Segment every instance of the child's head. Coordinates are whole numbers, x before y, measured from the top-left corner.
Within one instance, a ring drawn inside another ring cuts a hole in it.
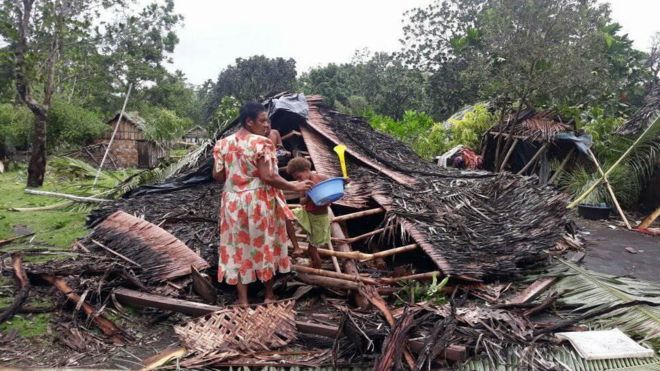
[[[302,157],[297,157],[290,160],[287,165],[287,173],[291,175],[295,179],[299,181],[307,180],[311,179],[311,163],[306,159]]]

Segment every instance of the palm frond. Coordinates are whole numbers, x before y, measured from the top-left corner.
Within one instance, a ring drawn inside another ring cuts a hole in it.
[[[566,261],[558,259],[559,263],[550,269],[550,274],[562,277],[554,287],[559,291],[564,291],[559,300],[559,304],[573,307],[575,312],[588,312],[636,300],[642,300],[660,304],[660,285],[625,277],[618,277],[588,270]],[[590,321],[590,324],[597,328],[608,328],[617,327],[630,336],[649,343],[655,349],[660,349],[660,307],[645,305],[641,305],[631,308],[626,308],[614,311]]]
[[[578,353],[572,349],[565,346],[555,347],[538,347],[531,346],[527,347],[513,346],[502,350],[500,360],[495,362],[487,357],[469,360],[461,365],[458,369],[466,371],[489,371],[493,370],[502,371],[530,370],[534,369],[584,371],[613,370],[621,371],[644,370],[660,370],[660,357],[640,358],[629,358],[605,360],[586,360],[580,357]]]

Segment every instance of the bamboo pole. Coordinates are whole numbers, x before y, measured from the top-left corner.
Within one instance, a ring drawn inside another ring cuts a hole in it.
[[[296,271],[307,274],[321,276],[346,280],[365,283],[365,284],[378,285],[378,282],[374,279],[357,275],[352,275],[343,273],[339,273],[327,270],[313,268],[301,265],[295,265],[294,263],[293,267]]]
[[[638,228],[643,229],[650,227],[653,222],[660,216],[660,205],[657,209],[646,217],[639,226]]]
[[[500,165],[499,169],[500,173],[504,168],[509,160],[515,148],[519,141],[519,140],[520,139],[516,138],[507,152],[505,156],[505,157]]]
[[[654,121],[635,141],[620,157],[601,177],[592,184],[592,186],[579,196],[566,207],[569,208],[573,208],[592,192],[603,180],[604,176],[608,176],[632,151],[639,143],[651,130],[660,120],[660,115]]]
[[[592,149],[588,149],[588,152],[592,160],[595,164],[601,176],[604,180],[607,189],[617,210],[618,211],[626,226],[629,230],[632,229],[630,224],[622,210],[607,177],[603,171],[597,159],[591,150]]]
[[[373,236],[382,233],[386,230],[391,228],[392,227],[388,227],[384,228],[380,228],[355,237],[345,238],[346,239],[337,238],[333,238],[334,241],[339,241],[344,242],[350,244]]]
[[[337,273],[342,273],[337,257],[333,256],[331,258],[332,263],[334,268]],[[329,240],[328,245],[329,250],[334,251],[336,250],[334,248],[331,240],[330,242]]]
[[[569,152],[555,172],[551,178],[549,179],[548,184],[553,184],[563,170],[566,165],[575,152],[575,147],[573,147]]]
[[[423,280],[429,280],[435,277],[441,277],[441,271],[433,271],[429,272],[398,277],[386,277],[377,279],[378,282],[388,283],[394,283],[403,281],[416,280],[420,281]]]
[[[376,215],[385,212],[384,208],[380,208],[375,208],[348,214],[342,215],[336,217],[331,221],[336,222],[342,222],[367,216]]]
[[[95,189],[99,176],[105,161],[107,157],[114,139],[124,114],[125,110],[132,88],[132,83],[130,83],[128,89],[119,117],[112,134],[105,152],[98,169],[92,186],[92,190]]]
[[[541,147],[530,160],[517,174],[517,175],[521,175],[522,174],[530,168],[546,149],[548,147],[549,143],[545,142]]]
[[[99,242],[93,239],[92,238],[92,242],[103,249],[119,257],[124,260],[141,268],[142,266],[138,263],[123,255],[110,248]]]

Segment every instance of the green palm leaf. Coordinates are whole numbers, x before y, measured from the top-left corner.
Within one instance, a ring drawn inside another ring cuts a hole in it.
[[[575,312],[588,312],[635,300],[643,300],[660,304],[660,285],[625,277],[617,277],[610,275],[591,271],[566,261],[558,259],[559,263],[550,269],[550,274],[562,277],[555,286],[556,290],[564,292],[559,299],[559,303],[574,308]],[[652,345],[655,350],[660,349],[660,307],[645,305],[640,305],[630,308],[620,309],[594,319],[590,323],[599,328],[610,328],[617,327],[627,334]]]

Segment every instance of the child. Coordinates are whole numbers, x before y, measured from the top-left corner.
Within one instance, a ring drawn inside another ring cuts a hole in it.
[[[321,268],[321,260],[317,248],[327,247],[330,242],[330,218],[328,212],[329,204],[317,206],[303,193],[300,200],[302,208],[294,210],[297,221],[308,234],[309,245],[308,252],[312,263],[312,267],[317,268]],[[300,181],[311,180],[314,185],[329,178],[328,176],[323,175],[311,170],[311,163],[306,159],[302,157],[298,157],[289,161],[287,165],[287,173],[291,175],[294,179]],[[294,254],[298,253],[294,250]]]

